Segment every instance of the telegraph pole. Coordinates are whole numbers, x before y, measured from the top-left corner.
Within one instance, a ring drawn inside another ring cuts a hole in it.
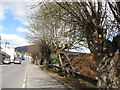
[[[5,51],[6,53],[6,48],[7,44],[9,44],[6,40],[5,45]]]

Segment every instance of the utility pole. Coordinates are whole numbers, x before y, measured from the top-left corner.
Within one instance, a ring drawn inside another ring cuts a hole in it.
[[[6,53],[6,48],[7,44],[9,44],[6,40],[5,45],[5,51]]]

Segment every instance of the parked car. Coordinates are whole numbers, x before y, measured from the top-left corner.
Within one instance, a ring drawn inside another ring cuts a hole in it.
[[[9,61],[12,63],[14,63],[14,60],[12,59]]]
[[[15,59],[14,62],[14,64],[21,64],[21,59]]]
[[[23,57],[22,55],[21,60],[25,60],[24,55]]]
[[[10,64],[11,63],[10,58],[6,58],[3,60],[3,64]]]

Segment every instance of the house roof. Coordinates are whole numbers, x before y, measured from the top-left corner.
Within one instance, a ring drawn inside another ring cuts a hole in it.
[[[4,57],[5,56],[9,58],[11,56],[6,53],[2,51],[0,51],[0,55],[1,53]]]

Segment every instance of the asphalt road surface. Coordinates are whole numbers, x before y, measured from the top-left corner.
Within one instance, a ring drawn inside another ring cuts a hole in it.
[[[58,90],[66,90],[66,87],[59,82],[55,79],[53,78],[47,73],[41,70],[38,66],[32,64],[31,65],[29,60],[25,60],[21,63],[23,64],[14,64],[2,65],[2,88],[55,88],[55,90],[57,89]]]
[[[22,88],[23,81],[24,79],[25,73],[27,66],[27,62],[29,61],[25,60],[24,61],[23,60],[21,64],[16,64],[12,63],[7,65],[6,64],[2,65],[2,88]]]

